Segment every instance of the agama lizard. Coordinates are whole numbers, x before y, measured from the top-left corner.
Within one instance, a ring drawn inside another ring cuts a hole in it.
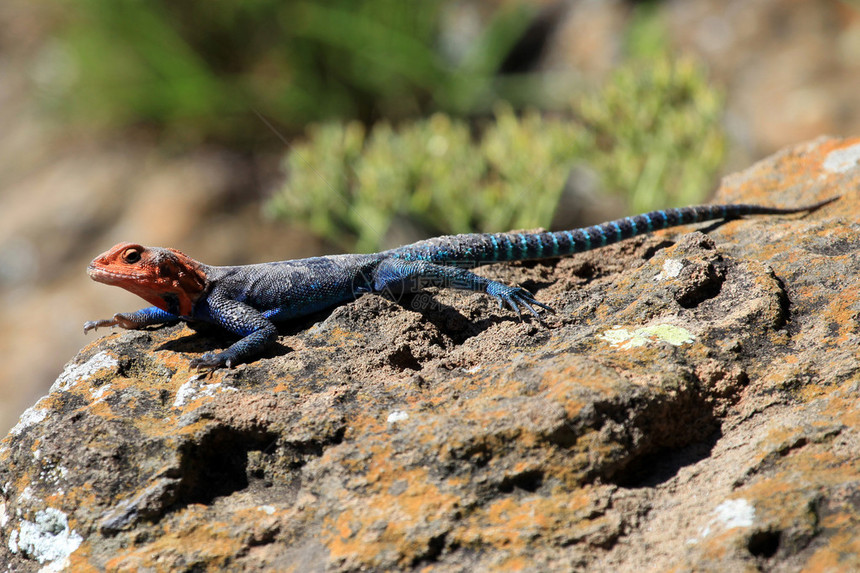
[[[206,353],[190,362],[193,369],[217,369],[253,359],[278,338],[275,323],[308,314],[355,299],[363,293],[412,292],[429,285],[484,292],[520,315],[523,308],[540,317],[535,307],[553,311],[524,288],[502,284],[465,270],[488,263],[552,258],[586,251],[659,229],[717,219],[730,219],[745,215],[774,215],[813,211],[839,198],[835,197],[815,204],[796,208],[778,208],[744,204],[687,207],[661,210],[569,231],[528,233],[466,234],[432,238],[374,254],[345,254],[240,266],[207,266],[176,250],[122,242],[94,259],[87,269],[91,279],[124,288],[154,305],[135,312],[114,314],[113,318],[84,323],[84,333],[107,325],[133,329],[180,320],[214,323],[242,338],[223,351]]]

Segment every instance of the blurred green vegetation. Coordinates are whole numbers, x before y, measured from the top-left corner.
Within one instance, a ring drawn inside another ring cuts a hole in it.
[[[704,66],[691,56],[678,56],[672,53],[666,42],[667,33],[658,15],[657,1],[639,3],[633,12],[625,37],[626,62],[617,68],[599,93],[575,102],[576,116],[595,138],[596,152],[589,155],[588,162],[601,174],[606,189],[623,196],[631,211],[638,213],[671,206],[680,206],[701,202],[714,184],[714,179],[725,155],[726,140],[721,122],[724,109],[724,93],[710,84]]]
[[[631,211],[642,212],[668,206],[692,204],[701,201],[709,190],[725,155],[725,135],[720,122],[724,106],[722,94],[708,84],[703,70],[690,58],[674,58],[664,55],[647,61],[635,60],[617,69],[601,91],[576,103],[575,109],[582,126],[593,138],[594,148],[582,151],[588,162],[600,174],[607,190],[624,195]]]
[[[551,219],[571,161],[584,146],[585,132],[569,122],[544,118],[533,111],[518,118],[508,106],[502,106],[477,142],[473,140],[469,124],[440,113],[396,128],[387,122],[377,123],[368,133],[360,123],[328,123],[311,127],[307,141],[293,145],[286,159],[289,181],[283,191],[271,199],[268,208],[272,215],[302,222],[319,235],[346,248],[375,251],[395,217],[405,217],[435,234],[495,230],[529,226]]]
[[[191,140],[213,138],[237,145],[264,129],[250,111],[259,108],[279,126],[298,131],[308,122],[336,118],[357,118],[366,122],[381,118],[417,117],[437,109],[459,114],[489,111],[497,98],[517,88],[509,82],[495,82],[494,73],[529,24],[536,9],[526,2],[504,2],[462,53],[452,54],[439,42],[440,24],[452,2],[444,0],[405,2],[401,0],[308,0],[304,1],[256,0],[203,4],[157,0],[84,0],[62,4],[59,45],[73,68],[73,81],[63,89],[47,89],[54,104],[71,117],[111,128],[148,123],[169,136]]]
[[[671,57],[654,4],[636,4],[624,39],[625,61],[593,94],[574,89],[564,110],[523,111],[525,102],[540,106],[539,94],[547,91],[535,73],[498,75],[505,61],[539,13],[533,2],[503,2],[467,33],[458,20],[461,4],[447,0],[364,0],[328,0],[220,2],[203,5],[157,0],[83,0],[60,4],[62,25],[55,52],[71,72],[53,74],[62,81],[41,91],[60,109],[88,124],[115,128],[141,124],[154,126],[169,141],[196,142],[213,139],[238,148],[264,137],[276,142],[253,112],[256,108],[287,134],[299,133],[311,121],[306,140],[292,145],[286,158],[289,182],[266,206],[270,215],[305,224],[315,233],[347,249],[376,250],[395,219],[405,218],[433,234],[549,226],[573,163],[593,168],[607,191],[622,194],[634,212],[702,200],[725,154],[720,122],[722,94],[710,87],[704,70],[691,59]]]
[[[428,119],[405,123],[396,128],[387,122],[378,123],[368,132],[361,124],[330,122],[310,127],[306,141],[293,145],[286,157],[287,185],[267,204],[270,215],[307,225],[311,231],[344,248],[376,251],[394,219],[405,217],[433,234],[504,231],[519,228],[549,227],[573,163],[586,164],[596,171],[607,190],[625,195],[635,212],[698,202],[703,198],[724,156],[724,137],[719,123],[723,98],[707,84],[705,72],[691,60],[670,58],[665,52],[646,61],[635,59],[618,69],[601,90],[573,102],[570,113],[547,115],[534,111],[516,114],[510,106],[499,105],[493,119],[474,137],[469,123],[439,113]]]

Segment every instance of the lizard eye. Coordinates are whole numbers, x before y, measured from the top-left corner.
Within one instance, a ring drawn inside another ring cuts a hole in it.
[[[128,264],[133,264],[139,262],[141,258],[141,254],[138,248],[129,248],[122,252],[121,256],[124,262]]]

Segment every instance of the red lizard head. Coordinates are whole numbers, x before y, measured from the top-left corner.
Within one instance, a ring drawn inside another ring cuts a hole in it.
[[[94,259],[88,267],[87,273],[94,280],[105,284],[119,286],[141,297],[150,303],[166,311],[182,316],[190,316],[194,303],[207,286],[207,281],[203,265],[179,251],[167,248],[149,247],[131,243],[120,243]]]

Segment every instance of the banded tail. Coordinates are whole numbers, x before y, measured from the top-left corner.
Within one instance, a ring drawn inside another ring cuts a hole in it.
[[[405,260],[421,260],[430,262],[469,265],[559,257],[587,251],[650,232],[675,226],[720,219],[731,219],[746,215],[782,215],[814,211],[840,198],[836,196],[811,205],[793,208],[782,208],[740,204],[695,206],[654,211],[569,231],[530,233],[467,234],[443,236],[418,242],[391,250],[386,254]]]

